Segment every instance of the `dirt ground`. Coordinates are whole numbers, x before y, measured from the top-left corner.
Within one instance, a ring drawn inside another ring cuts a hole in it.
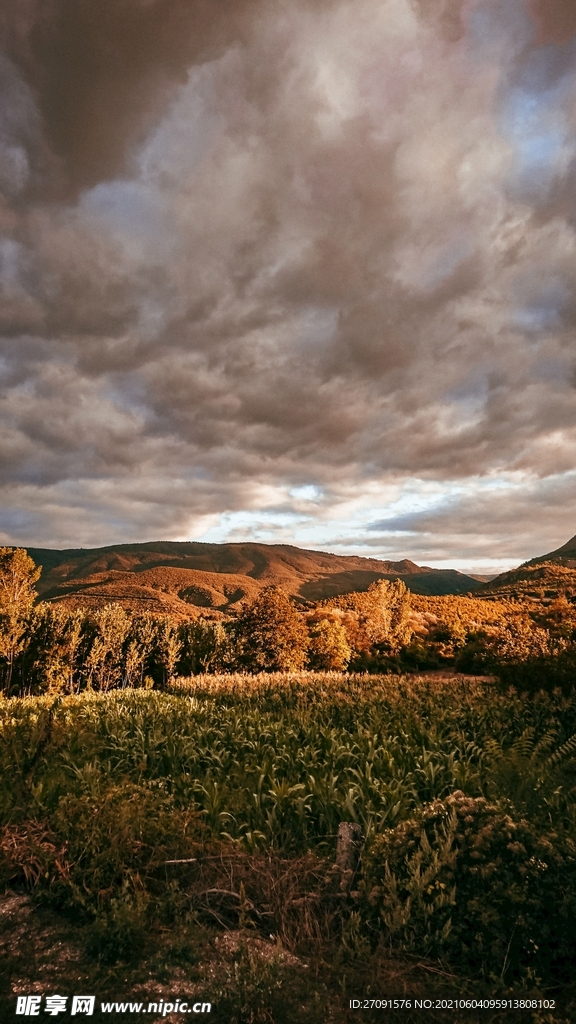
[[[18,997],[40,995],[39,1020],[76,1021],[88,1020],[87,1015],[70,1015],[73,995],[96,995],[93,1019],[132,1021],[141,1020],[145,1011],[147,1024],[163,1021],[173,1024],[187,1020],[181,1013],[168,1010],[177,1003],[189,1004],[187,1012],[216,1024],[295,1021],[290,1005],[286,1006],[288,1016],[279,1017],[266,1010],[266,1000],[292,976],[303,977],[306,991],[297,1010],[297,1019],[338,1024],[345,1001],[340,997],[332,1007],[325,987],[320,981],[309,991],[307,963],[259,936],[246,936],[237,931],[199,929],[192,935],[169,935],[164,943],[162,934],[151,937],[150,955],[135,958],[135,962],[106,963],[88,950],[86,927],[70,921],[48,907],[36,906],[27,893],[8,891],[0,897],[0,1022],[26,1021],[29,1017],[16,1013]],[[56,994],[67,997],[67,1012],[47,1016],[45,998]],[[104,1013],[102,1003],[127,1003],[121,1013],[111,1008]],[[204,1015],[191,1008],[211,1004]],[[143,1003],[138,1013],[131,1012],[130,1004]],[[147,1009],[150,1003],[159,1007],[157,1011]],[[300,986],[291,985],[292,997]]]
[[[9,891],[0,897],[0,1024],[17,1024],[33,1017],[16,1011],[18,997],[41,996],[38,1020],[77,1023],[87,1019],[132,1023],[144,1019],[147,1024],[164,1021],[174,1024],[197,1019],[216,1024],[342,1024],[354,1020],[386,1022],[392,1024],[574,1024],[567,1011],[502,1013],[425,1009],[414,1011],[414,994],[436,1000],[440,996],[458,996],[457,980],[428,964],[385,959],[347,964],[343,961],[336,972],[329,964],[313,964],[280,948],[272,939],[235,930],[199,928],[176,934],[170,930],[151,936],[148,949],[129,962],[105,962],[90,949],[88,926],[68,920],[48,906],[36,905],[25,892]],[[367,993],[372,997],[400,997],[413,1001],[397,1010],[351,1008],[351,999],[363,1000]],[[95,995],[94,1014],[70,1014],[73,995]],[[46,996],[66,996],[66,1011],[53,1015],[46,1009]],[[210,1011],[201,1012],[202,1004],[210,1004]]]

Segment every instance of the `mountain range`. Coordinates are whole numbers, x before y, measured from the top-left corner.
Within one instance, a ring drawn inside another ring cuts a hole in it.
[[[146,542],[89,549],[58,550],[28,547],[28,553],[43,570],[36,588],[44,601],[91,608],[116,601],[131,610],[191,617],[200,615],[217,618],[241,608],[254,599],[263,586],[278,585],[303,605],[353,591],[365,591],[376,579],[403,580],[411,592],[422,595],[472,594],[487,598],[550,598],[562,593],[576,593],[576,536],[555,551],[539,556],[510,571],[492,578],[418,565],[408,559],[392,561],[308,550],[289,545],[270,545],[259,543]]]
[[[110,602],[118,602],[132,610],[175,614],[181,616],[226,614],[251,601],[265,585],[278,585],[300,602],[316,601],[352,591],[365,591],[373,581],[381,579],[402,579],[413,593],[432,595],[467,593],[481,586],[486,577],[475,577],[455,571],[419,566],[407,559],[397,562],[307,550],[288,545],[271,545],[256,543],[147,542],[90,549],[61,550],[28,548],[28,553],[43,570],[36,589],[43,600],[85,607],[97,607]]]

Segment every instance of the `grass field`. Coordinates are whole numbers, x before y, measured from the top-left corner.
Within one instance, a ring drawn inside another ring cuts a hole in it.
[[[526,700],[487,681],[303,673],[299,675],[201,676],[177,682],[168,693],[142,690],[4,700],[0,704],[2,792],[1,870],[11,893],[28,894],[77,947],[83,973],[103,993],[143,990],[175,978],[183,991],[212,992],[212,1020],[250,1022],[353,1020],[348,999],[389,995],[545,996],[568,1008],[479,1013],[477,1020],[569,1021],[571,1012],[570,963],[575,951],[575,800],[576,698],[553,693]],[[347,877],[333,867],[339,822],[357,822],[365,843],[358,868]],[[388,1012],[387,1020],[476,1020],[474,1012],[430,1011],[422,1015]],[[11,973],[22,971],[20,943]],[[67,970],[61,963],[54,973],[54,986]]]

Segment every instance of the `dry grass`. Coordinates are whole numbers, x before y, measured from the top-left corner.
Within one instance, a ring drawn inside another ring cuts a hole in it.
[[[174,681],[169,689],[171,693],[194,697],[211,696],[248,697],[269,696],[300,692],[313,696],[319,702],[332,699],[348,702],[358,697],[363,699],[380,693],[386,700],[397,701],[419,697],[424,690],[432,696],[444,694],[461,689],[467,700],[475,700],[482,695],[486,683],[491,683],[493,676],[465,676],[449,671],[433,670],[408,676],[313,671],[262,673],[249,674],[243,673],[200,674],[186,678],[181,677]]]
[[[337,881],[329,872],[330,862],[311,853],[296,858],[246,853],[236,845],[213,841],[205,844],[187,841],[184,849],[173,851],[186,856],[163,858],[163,849],[155,850],[135,876],[139,888],[161,902],[164,892],[178,886],[178,905],[223,928],[250,928],[267,936],[271,934],[288,950],[301,953],[320,952],[325,949],[338,926],[343,896],[338,890]],[[73,884],[74,866],[69,859],[70,852],[66,844],[58,843],[47,822],[32,820],[0,829],[0,874],[5,884],[24,884],[27,889],[55,887],[57,894],[64,885]],[[109,896],[103,890],[99,899]]]
[[[17,825],[8,825],[0,830],[0,881],[5,883],[24,882],[27,887],[33,887],[41,881],[60,879],[66,882],[70,882],[70,867],[66,859],[66,846],[57,841],[47,823],[34,820]]]
[[[330,862],[311,853],[295,858],[285,858],[276,854],[250,855],[234,847],[222,845],[218,853],[203,854],[199,849],[195,862],[164,865],[165,877],[174,877],[190,902],[190,907],[204,917],[211,919],[226,929],[249,928],[266,936],[272,935],[285,949],[301,955],[318,954],[324,951],[339,927],[343,897],[329,872]]]

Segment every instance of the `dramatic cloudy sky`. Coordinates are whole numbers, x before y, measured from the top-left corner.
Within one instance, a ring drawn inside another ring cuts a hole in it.
[[[0,15],[0,417],[0,543],[65,547],[150,539],[261,540],[480,570],[508,566],[557,546],[576,532],[576,6],[573,0],[5,0]]]

